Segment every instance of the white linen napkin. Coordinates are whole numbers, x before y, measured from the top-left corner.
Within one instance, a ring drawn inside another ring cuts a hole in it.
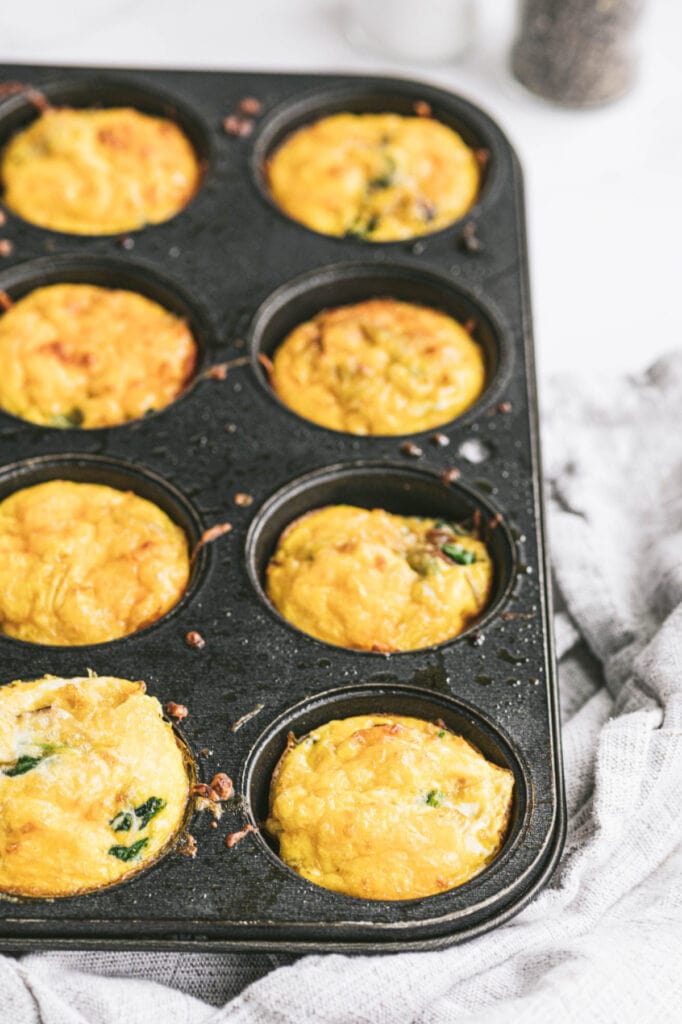
[[[438,952],[365,957],[122,953],[52,953],[0,959],[0,1020],[9,1024],[183,1024],[446,1024],[536,1024],[680,1022],[682,1011],[682,352],[666,357],[637,379],[562,378],[547,389],[543,439],[549,494],[550,533],[558,603],[556,629],[560,671],[569,826],[565,856],[547,888],[515,920],[471,942]]]

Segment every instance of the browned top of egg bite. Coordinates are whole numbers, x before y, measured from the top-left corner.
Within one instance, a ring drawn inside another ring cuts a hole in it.
[[[5,205],[28,222],[50,229],[80,235],[112,234],[138,229],[170,219],[187,204],[199,187],[200,165],[192,145],[179,126],[169,119],[151,116],[131,108],[86,109],[48,108],[27,128],[17,133],[5,148],[0,161],[0,177]]]
[[[480,186],[480,171],[474,151],[448,126],[430,117],[404,116],[392,113],[376,114],[340,113],[323,118],[294,132],[275,152],[266,168],[272,196],[281,209],[295,220],[320,233],[337,236],[351,235],[374,242],[407,239],[445,228],[464,215],[474,205]]]
[[[180,600],[189,582],[190,564],[187,536],[160,507],[138,495],[103,485],[62,480],[53,480],[16,491],[0,503],[0,631],[23,641],[64,646],[97,643],[128,635],[156,621]]]
[[[422,517],[396,515],[381,509],[370,510],[346,504],[315,509],[292,523],[282,534],[267,569],[266,592],[281,615],[302,631],[334,645],[360,650],[395,651],[413,650],[439,644],[458,635],[483,611],[489,601],[493,580],[493,562],[485,544],[471,532],[454,523]]]
[[[392,900],[417,898],[441,893],[474,877],[494,858],[503,843],[509,819],[514,783],[512,772],[490,762],[465,739],[432,722],[398,715],[369,714],[328,722],[297,741],[292,737],[272,779],[267,831],[278,839],[281,858],[304,878],[326,888],[360,898]]]
[[[271,382],[281,400],[301,416],[327,428],[357,434],[395,435],[417,432],[445,424],[473,405],[485,386],[486,367],[482,349],[463,326],[449,316],[436,310],[391,298],[377,298],[324,311],[291,331],[274,354]]]
[[[43,426],[95,428],[114,426],[164,408],[181,393],[193,371],[197,357],[197,346],[187,322],[143,295],[127,290],[101,287],[89,284],[56,284],[36,289],[16,302],[0,318],[0,406],[8,412]]]

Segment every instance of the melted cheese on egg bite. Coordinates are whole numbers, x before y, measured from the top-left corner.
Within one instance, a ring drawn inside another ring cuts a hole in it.
[[[190,785],[188,756],[163,718],[158,700],[145,694],[145,683],[104,676],[66,679],[49,676],[31,682],[19,681],[0,687],[0,891],[15,895],[37,897],[71,896],[113,884],[146,867],[164,851],[182,826],[189,798]]]
[[[326,723],[296,743],[292,738],[272,778],[267,831],[278,840],[281,859],[306,879],[333,891],[373,900],[409,899],[433,895],[458,886],[478,874],[499,852],[508,826],[514,785],[512,772],[489,762],[463,738],[438,725],[414,718],[390,715],[364,715]]]

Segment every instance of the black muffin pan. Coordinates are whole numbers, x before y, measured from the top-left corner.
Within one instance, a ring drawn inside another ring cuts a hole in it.
[[[201,350],[195,377],[185,393],[167,409],[127,425],[90,431],[45,429],[0,412],[0,499],[20,487],[54,478],[102,482],[155,500],[196,542],[206,528],[229,521],[233,530],[200,550],[186,597],[162,620],[132,636],[109,643],[73,648],[39,646],[0,636],[2,681],[94,672],[145,680],[150,694],[190,709],[180,729],[204,782],[221,770],[233,777],[237,794],[214,829],[209,813],[196,813],[188,825],[199,849],[194,859],[175,851],[127,882],[97,893],[62,900],[0,900],[0,948],[133,948],[385,951],[437,948],[478,934],[515,914],[548,878],[562,848],[565,819],[541,485],[521,174],[513,150],[495,123],[470,102],[417,82],[346,76],[72,69],[5,66],[0,80],[31,84],[56,105],[128,105],[176,119],[193,141],[205,169],[196,197],[171,221],[123,236],[82,237],[38,229],[3,209],[0,286],[14,300],[42,283],[80,281],[136,289],[189,319]],[[515,775],[514,805],[505,846],[487,870],[460,887],[427,899],[377,903],[335,894],[303,880],[283,864],[263,831],[251,832],[230,850],[224,837],[265,818],[270,775],[291,730],[298,736],[328,720],[366,712],[406,714],[442,721]],[[481,619],[461,636],[431,649],[391,655],[344,650],[305,636],[280,617],[263,594],[263,570],[281,529],[306,510],[337,501],[398,512],[466,519],[477,511],[495,563],[494,597]],[[488,380],[483,397],[461,417],[440,429],[408,437],[356,437],[315,427],[285,408],[271,392],[260,356],[268,356],[291,327],[326,307],[385,294],[430,305],[469,321],[486,355]],[[487,157],[479,200],[462,222],[411,242],[376,243],[318,235],[284,216],[268,197],[262,163],[289,131],[328,113],[345,110],[412,112],[423,103]],[[37,115],[33,96],[0,85],[0,145]],[[226,133],[222,124],[244,97],[257,97],[263,111],[239,136]],[[184,636],[194,629],[206,640],[202,650],[188,645]],[[205,372],[228,363],[225,380]]]

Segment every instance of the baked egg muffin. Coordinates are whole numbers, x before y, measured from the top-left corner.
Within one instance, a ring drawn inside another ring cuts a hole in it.
[[[31,682],[16,681],[0,688],[0,891],[20,896],[43,897],[70,896],[116,883],[147,866],[165,850],[182,826],[189,798],[190,772],[188,755],[162,717],[159,701],[145,694],[145,683],[110,677],[62,678],[50,676]]]
[[[270,381],[279,398],[298,415],[329,429],[361,435],[392,435],[412,433],[439,426],[458,416],[478,399],[485,385],[486,370],[483,352],[464,327],[447,315],[436,310],[390,298],[378,298],[320,312],[315,318],[296,327],[275,352]]]
[[[282,860],[309,881],[334,891],[368,899],[395,900],[430,896],[458,886],[475,876],[494,858],[503,844],[511,810],[513,790],[513,773],[488,761],[474,747],[442,726],[414,718],[390,715],[364,715],[328,722],[297,742],[292,738],[272,778],[267,832],[277,839]]]
[[[87,284],[58,284],[36,289],[12,305],[0,318],[0,407],[14,415],[43,426],[97,428],[120,424],[166,407],[180,394],[194,370],[198,349],[187,322],[139,293]]]
[[[103,485],[54,480],[16,491],[0,503],[0,630],[8,636],[35,643],[59,645],[82,645],[112,640],[133,633],[156,621],[179,601],[189,582],[190,560],[186,534],[159,507],[138,495]]]
[[[494,565],[483,541],[459,524],[428,518],[395,515],[381,509],[368,510],[347,504],[313,510],[289,525],[280,538],[266,571],[266,593],[281,615],[300,630],[323,641],[345,648],[386,652],[414,650],[435,645],[458,635],[481,614],[490,599]]]
[[[334,236],[352,236],[376,242],[406,239],[443,229],[464,215],[476,201],[480,185],[480,172],[475,153],[455,131],[431,117],[404,116],[392,113],[374,114],[341,113],[325,117],[292,133],[275,152],[265,167],[272,198],[287,215],[317,232]]]
[[[9,209],[30,223],[52,230],[81,235],[114,234],[138,229],[170,219],[188,203],[200,184],[200,165],[193,147],[179,126],[169,119],[151,116],[130,108],[85,109],[49,108],[25,129],[17,133],[6,146],[0,164],[3,201]]]

